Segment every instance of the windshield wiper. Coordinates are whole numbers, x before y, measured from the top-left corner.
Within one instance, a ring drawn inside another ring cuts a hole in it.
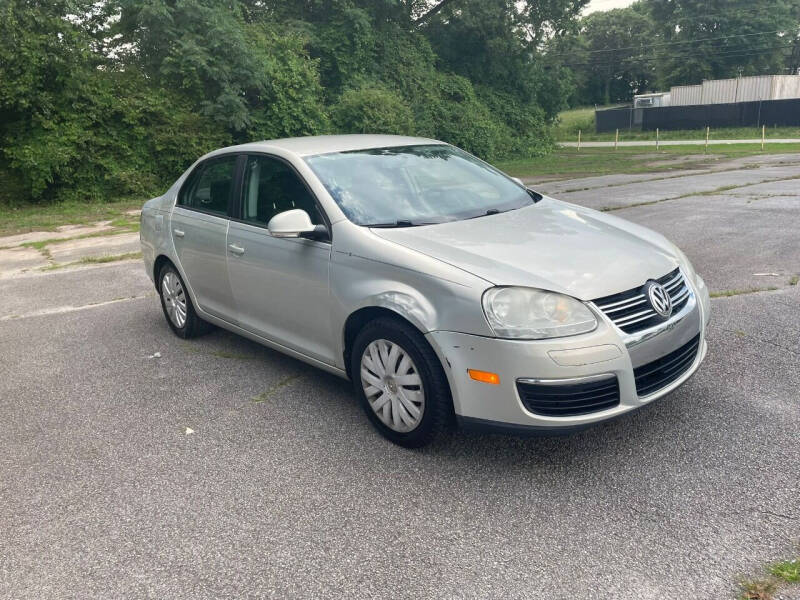
[[[438,222],[414,222],[407,220],[397,220],[397,221],[381,223],[364,224],[363,227],[376,228],[394,228],[413,227],[425,225],[438,224]]]
[[[486,216],[489,216],[499,214],[502,212],[507,212],[515,209],[508,209],[502,211],[496,208],[490,208],[484,212],[467,218],[468,219],[474,219]]]
[[[412,222],[407,220],[398,220],[392,222],[376,223],[364,224],[363,227],[376,228],[387,228],[406,227],[410,227],[414,226]]]

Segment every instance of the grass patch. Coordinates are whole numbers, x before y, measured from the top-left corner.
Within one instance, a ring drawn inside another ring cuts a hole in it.
[[[740,584],[741,588],[741,592],[739,596],[740,600],[772,600],[777,589],[777,583],[772,579],[759,579],[757,580],[743,580]]]
[[[581,131],[582,139],[586,135],[595,132],[595,109],[592,107],[583,107],[560,112],[553,130],[554,138],[558,141],[577,141],[578,130]]]
[[[789,279],[788,284],[791,286],[796,286],[800,280],[800,276],[796,275],[794,275]]]
[[[770,566],[769,570],[772,575],[788,583],[800,583],[800,559],[796,558],[794,559],[777,562]]]
[[[276,384],[264,392],[252,398],[252,402],[257,403],[262,403],[269,399],[273,394],[289,385],[294,381],[300,378],[300,375],[292,375],[281,380]]]
[[[745,579],[740,582],[740,600],[773,600],[775,594],[782,585],[800,583],[800,556],[793,559],[779,561],[771,564],[766,569],[770,575],[766,577],[755,579]]]
[[[614,141],[615,132],[596,133],[595,128],[595,110],[592,106],[563,111],[559,113],[557,123],[553,128],[554,138],[558,141],[565,141],[576,142],[579,129],[583,141]],[[711,128],[710,133],[710,140],[747,139],[761,139],[762,132],[760,127],[728,127],[724,128]],[[659,131],[659,137],[660,141],[677,140],[704,140],[706,135],[705,128],[687,130]],[[800,139],[800,127],[767,127],[765,134],[766,139]],[[620,141],[656,141],[656,131],[637,131],[620,129]]]
[[[710,298],[729,297],[755,293],[769,291],[773,291],[779,289],[773,286],[772,287],[760,288],[752,288],[737,290],[729,290],[715,291],[710,293]]]
[[[17,206],[0,205],[0,236],[9,235],[37,230],[46,231],[54,230],[59,226],[71,224],[87,224],[104,220],[123,220],[127,223],[133,220],[126,212],[132,210],[141,208],[145,200],[137,198],[120,200],[103,203],[69,203],[47,204],[25,204]]]
[[[613,174],[664,173],[680,170],[709,168],[721,160],[775,153],[800,153],[800,143],[768,146],[763,153],[758,144],[719,145],[710,147],[713,157],[704,155],[702,147],[692,146],[667,146],[657,152],[653,149],[637,147],[601,148],[558,148],[550,154],[530,159],[512,159],[495,162],[497,167],[513,176],[531,178],[535,177],[561,179]]]
[[[48,245],[84,239],[91,238],[111,236],[124,233],[133,233],[139,231],[139,223],[135,222],[133,225],[123,228],[118,228],[83,234],[76,236],[61,238],[53,238],[32,242],[26,242],[19,246],[32,248],[43,251]]]
[[[91,264],[101,264],[127,260],[137,259],[142,257],[142,252],[131,252],[122,254],[84,257],[79,260],[73,262],[60,264],[55,264],[40,268],[41,271],[50,271],[72,266]]]

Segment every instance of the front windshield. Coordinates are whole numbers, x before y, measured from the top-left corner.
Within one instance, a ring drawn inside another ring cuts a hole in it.
[[[348,218],[357,225],[390,227],[438,223],[476,217],[514,209],[531,204],[533,199],[524,188],[498,171],[467,153],[448,145],[415,145],[333,153],[307,157],[306,161]]]

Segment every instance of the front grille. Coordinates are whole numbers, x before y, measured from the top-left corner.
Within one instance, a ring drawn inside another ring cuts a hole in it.
[[[517,386],[518,392],[523,403],[527,410],[540,415],[562,417],[580,415],[609,409],[619,404],[619,387],[616,375],[595,381],[567,384],[547,384],[518,381]]]
[[[594,304],[624,332],[629,334],[641,331],[662,322],[663,318],[654,311],[644,293],[642,287],[638,287],[619,293],[594,300]],[[688,302],[691,292],[680,270],[676,269],[666,275],[656,280],[666,289],[672,299],[673,315],[681,310]]]
[[[653,393],[665,387],[676,380],[691,367],[697,355],[700,339],[700,333],[691,340],[691,341],[663,357],[634,369],[635,384],[638,396],[645,396]]]

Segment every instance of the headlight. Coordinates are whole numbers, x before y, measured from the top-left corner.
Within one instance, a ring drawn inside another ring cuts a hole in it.
[[[483,296],[483,308],[489,324],[497,336],[503,338],[528,339],[541,339],[575,335],[592,331],[597,327],[597,320],[589,308],[579,301],[566,295],[531,288],[517,287],[496,287],[486,291]]]

